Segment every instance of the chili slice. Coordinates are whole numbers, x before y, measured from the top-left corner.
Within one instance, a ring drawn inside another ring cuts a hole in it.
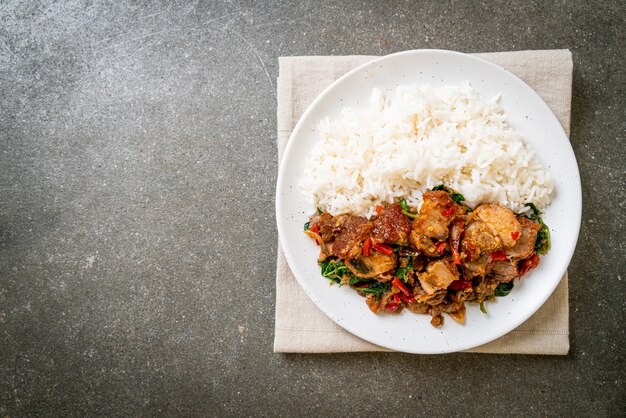
[[[397,303],[389,303],[391,304],[387,304],[385,308],[388,312],[392,312],[400,305]]]
[[[506,254],[504,250],[502,250],[498,251],[492,252],[490,256],[492,261],[502,261],[507,259]]]
[[[406,286],[398,277],[394,277],[392,281],[392,284],[396,286],[403,294],[407,296],[411,296],[411,292]]]
[[[362,255],[365,256],[369,256],[371,255],[371,251],[372,243],[371,237],[368,237],[365,241],[363,245],[362,251]]]
[[[373,248],[377,251],[387,255],[390,255],[393,251],[392,247],[382,244],[372,244],[372,248]]]
[[[450,207],[450,208],[442,212],[442,215],[448,217],[455,213],[455,209],[454,207]]]
[[[415,302],[415,299],[412,297],[404,295],[405,294],[400,294],[399,297],[402,301],[409,302]]]
[[[455,291],[458,291],[466,289],[471,289],[472,287],[472,281],[456,280],[449,285],[449,288]]]
[[[540,261],[540,257],[536,254],[533,254],[532,256],[520,262],[519,272],[520,278],[530,270],[538,266]]]

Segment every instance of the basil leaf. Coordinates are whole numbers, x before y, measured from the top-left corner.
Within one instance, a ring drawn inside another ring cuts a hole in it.
[[[497,297],[500,297],[507,296],[513,288],[514,286],[515,285],[511,282],[507,283],[501,283],[496,287],[494,295]]]
[[[400,205],[402,209],[402,213],[410,218],[415,219],[417,216],[417,214],[412,213],[409,211],[409,207],[405,199],[401,199],[399,202],[399,206]]]
[[[411,270],[413,270],[413,265],[412,256],[409,255],[407,258],[407,266],[405,267],[398,267],[395,272],[394,275],[398,278],[406,284],[407,280],[406,274]]]
[[[375,294],[376,299],[380,298],[383,293],[389,290],[389,283],[384,283],[369,279],[363,279],[358,277],[354,277],[350,279],[349,284],[352,287],[359,285],[367,284],[367,287],[357,287],[354,289],[364,294]]]
[[[452,189],[448,188],[442,184],[440,185],[436,186],[431,190],[434,191],[443,191],[447,192],[450,196],[452,200],[458,204],[459,204],[466,200],[462,194],[457,192]]]
[[[463,195],[459,193],[453,193],[450,195],[452,200],[458,204],[462,203],[465,199]]]
[[[345,274],[350,274],[350,272],[343,262],[329,259],[331,258],[327,258],[320,264],[322,276],[327,278],[339,284]]]
[[[541,228],[538,233],[535,243],[534,251],[538,254],[545,255],[549,250],[551,246],[549,229],[540,216],[542,212],[531,202],[525,204],[530,207],[533,213],[526,216],[530,219],[540,224]]]

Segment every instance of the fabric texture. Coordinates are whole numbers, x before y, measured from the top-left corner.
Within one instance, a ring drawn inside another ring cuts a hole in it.
[[[337,325],[317,308],[304,292],[290,270],[279,243],[277,256],[275,331],[274,352],[313,353],[385,351],[392,351],[358,338]],[[373,56],[311,56],[307,57],[279,57],[279,74],[277,86],[277,120],[278,136],[277,140],[279,161],[293,129],[301,115],[322,90],[348,71],[377,57]],[[571,53],[568,49],[473,54],[498,65],[519,77],[539,94],[555,114],[569,137],[573,65]],[[471,352],[564,355],[569,352],[569,329],[568,274],[566,273],[550,298],[534,315],[516,329],[494,341],[467,351]]]

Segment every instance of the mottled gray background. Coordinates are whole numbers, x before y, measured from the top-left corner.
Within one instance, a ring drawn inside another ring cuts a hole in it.
[[[0,16],[0,416],[163,415],[172,416],[367,415],[540,415],[617,416],[626,414],[624,383],[625,169],[624,116],[624,10],[619,2],[467,1],[445,2],[257,2],[1,1]],[[272,354],[276,233],[273,197],[277,173],[275,83],[279,55],[384,54],[414,48],[441,48],[469,52],[561,48],[572,49],[574,62],[572,143],[581,171],[584,199],[582,232],[570,270],[571,352],[567,357],[457,354],[433,357],[396,354],[283,355]]]

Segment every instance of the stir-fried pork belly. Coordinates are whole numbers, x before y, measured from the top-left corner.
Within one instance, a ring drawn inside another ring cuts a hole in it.
[[[497,261],[493,262],[490,273],[491,277],[492,277],[500,282],[508,283],[514,279],[519,275],[517,267],[517,262],[508,260],[504,260],[502,261]]]
[[[466,228],[464,233],[463,248],[465,253],[473,260],[477,258],[482,254],[489,253],[513,247],[521,233],[521,226],[513,212],[504,206],[497,204],[484,204],[479,206],[467,216]]]
[[[363,278],[376,278],[380,281],[389,281],[394,277],[391,275],[384,275],[388,272],[395,269],[397,262],[397,256],[393,253],[389,254],[389,255],[374,251],[370,256],[360,256],[352,260],[348,259],[345,260],[345,265],[356,277]]]
[[[374,312],[400,313],[405,308],[414,313],[432,315],[431,325],[438,326],[444,323],[442,314],[447,313],[456,321],[462,323],[466,315],[465,302],[480,303],[507,294],[513,286],[513,282],[539,263],[539,257],[535,252],[539,231],[547,229],[540,219],[536,222],[524,216],[516,216],[511,210],[497,203],[482,204],[472,210],[461,204],[457,198],[452,199],[450,190],[444,189],[424,193],[422,206],[417,214],[409,213],[404,202],[378,206],[375,214],[371,219],[345,214],[334,216],[326,212],[313,215],[305,227],[305,232],[320,245],[320,262],[324,276],[343,285],[349,285],[365,297],[368,307]]]
[[[361,254],[361,247],[363,243],[368,236],[371,230],[373,225],[367,218],[359,216],[355,216],[350,218],[340,227],[340,231],[337,233],[332,250],[333,255],[341,259],[353,259],[357,257]]]
[[[465,209],[452,200],[449,194],[444,191],[429,191],[423,194],[423,203],[417,217],[413,222],[413,229],[418,234],[438,241],[442,241],[448,238],[450,224],[457,216],[461,216],[465,213]]]
[[[468,258],[466,258],[462,265],[463,273],[465,280],[470,280],[475,277],[483,277],[490,272],[492,265],[491,257],[488,255],[484,255],[475,260],[471,260]]]
[[[438,290],[445,289],[454,281],[459,279],[459,273],[457,267],[449,260],[444,259],[432,262],[428,265],[425,272],[418,275],[419,280],[422,287],[428,294],[433,294]]]
[[[533,254],[538,232],[541,228],[540,224],[525,217],[518,217],[518,221],[521,226],[521,232],[514,246],[506,250],[506,254],[508,258],[519,260],[527,258]]]
[[[429,257],[436,257],[441,256],[442,252],[438,249],[435,243],[429,238],[427,236],[421,235],[415,230],[413,230],[410,235],[410,243],[419,253]]]
[[[397,244],[404,245],[408,243],[408,238],[411,231],[411,224],[407,216],[402,213],[402,209],[400,205],[396,203],[383,210],[373,222],[372,239],[379,243],[390,244]]]
[[[335,239],[336,235],[342,231],[342,227],[350,218],[350,216],[345,214],[336,216],[332,216],[326,212],[319,215],[314,216],[311,221],[311,224],[317,224],[319,228],[319,234],[324,242],[329,242]]]

